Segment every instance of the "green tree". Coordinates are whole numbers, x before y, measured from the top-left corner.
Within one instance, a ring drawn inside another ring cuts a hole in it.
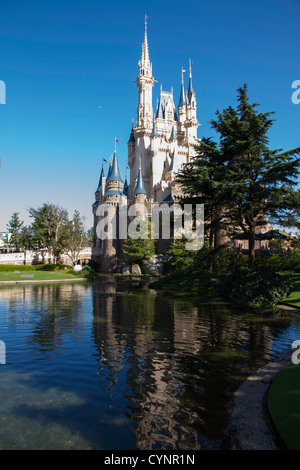
[[[156,245],[155,240],[151,238],[151,222],[149,221],[145,224],[141,224],[137,229],[137,233],[139,230],[141,234],[137,239],[131,238],[127,238],[124,242],[123,251],[126,256],[126,261],[132,264],[141,264],[145,260],[151,259],[151,256],[155,255],[155,249]]]
[[[11,246],[18,250],[23,247],[23,244],[21,232],[24,222],[20,220],[18,212],[14,212],[8,224],[7,225],[7,229],[10,234],[11,232],[11,236],[9,244]]]
[[[294,237],[296,238],[292,239],[291,244],[292,248],[299,250],[300,250],[300,236],[297,236],[299,237]]]
[[[198,155],[191,165],[193,172],[188,167],[180,172],[179,181],[190,194],[195,196],[205,204],[210,195],[212,199],[210,210],[215,206],[218,212],[227,223],[246,233],[249,244],[249,262],[252,266],[255,261],[255,234],[261,225],[265,225],[267,219],[280,225],[290,224],[297,219],[297,211],[299,211],[299,193],[296,189],[299,172],[299,160],[300,148],[287,151],[269,149],[269,141],[267,134],[274,122],[271,118],[272,113],[259,113],[257,109],[258,103],[250,104],[247,94],[247,84],[238,89],[238,105],[236,109],[229,107],[221,112],[217,111],[215,120],[210,121],[213,128],[219,136],[218,144],[212,141],[204,140],[204,144],[196,147]],[[207,165],[208,170],[201,173],[201,158]]]
[[[73,216],[72,220],[66,224],[64,234],[65,238],[65,242],[64,244],[66,252],[74,265],[78,259],[79,254],[82,249],[90,245],[89,239],[85,231],[84,223],[83,219],[80,215],[79,211],[75,210]]]
[[[177,181],[182,184],[185,190],[184,203],[195,203],[204,204],[205,209],[204,213],[205,221],[205,232],[208,237],[209,245],[210,249],[215,248],[221,243],[221,231],[226,229],[228,222],[224,217],[224,208],[223,189],[224,175],[219,165],[220,159],[220,151],[216,143],[210,138],[203,138],[200,146],[197,146],[198,155],[186,166],[183,171],[178,173]]]
[[[31,225],[27,226],[23,226],[21,229],[21,234],[20,232],[22,246],[27,250],[31,248],[34,248],[35,244],[34,237],[33,239],[33,234]]]
[[[177,272],[179,271],[183,273],[189,272],[194,270],[196,266],[195,259],[198,253],[192,250],[187,250],[186,247],[187,240],[185,236],[180,239],[176,239],[172,240],[168,254],[170,257],[166,264],[169,271],[173,272]]]
[[[91,228],[87,230],[86,235],[90,245],[94,244],[93,243],[94,235],[94,229],[92,226]]]

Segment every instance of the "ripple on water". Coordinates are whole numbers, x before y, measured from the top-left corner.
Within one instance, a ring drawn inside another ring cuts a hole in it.
[[[5,341],[7,349],[7,364],[0,366],[1,377],[0,396],[0,449],[7,449],[205,449],[228,448],[229,442],[226,433],[229,405],[232,394],[248,374],[267,361],[290,355],[292,342],[300,337],[300,320],[283,314],[264,316],[235,310],[224,304],[203,304],[199,299],[186,296],[180,297],[155,292],[138,285],[131,289],[129,285],[110,277],[109,282],[101,282],[93,287],[82,285],[23,286],[0,289],[0,339]]]

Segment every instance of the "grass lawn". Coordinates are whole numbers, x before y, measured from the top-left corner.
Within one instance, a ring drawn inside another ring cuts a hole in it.
[[[30,271],[21,271],[20,273],[6,272],[0,273],[0,281],[36,281],[34,280],[40,281],[72,279],[75,279],[81,276],[70,274],[66,274],[58,272],[44,271],[38,271],[34,270]]]
[[[293,306],[300,307],[300,273],[293,273],[290,278],[292,286],[292,291],[290,295],[286,298],[282,300],[282,303],[287,304]]]
[[[278,375],[272,384],[269,391],[268,398],[268,407],[274,423],[284,443],[289,450],[300,450],[300,373],[300,364],[298,365],[291,364],[283,369]]]

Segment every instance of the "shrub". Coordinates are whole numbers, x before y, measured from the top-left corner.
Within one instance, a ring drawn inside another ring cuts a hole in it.
[[[266,266],[276,271],[293,271],[300,272],[300,250],[291,250],[283,252],[267,257],[263,257],[260,259],[258,259],[258,265]]]
[[[41,271],[62,272],[66,273],[72,271],[72,268],[69,266],[61,264],[40,264],[42,265],[37,265],[35,266],[35,270]]]
[[[86,267],[82,269],[82,270],[75,273],[74,274],[79,277],[83,277],[87,279],[89,281],[94,281],[98,279],[99,278],[99,274],[93,269],[89,267]]]
[[[220,294],[227,299],[232,302],[255,308],[262,309],[271,308],[277,305],[279,301],[286,297],[291,292],[290,284],[287,278],[277,273],[269,267],[259,267],[253,268],[246,266],[238,269],[228,276],[220,288]]]
[[[179,271],[189,273],[192,271],[203,272],[212,271],[217,274],[222,273],[231,272],[247,264],[247,258],[242,254],[234,251],[231,245],[227,244],[221,245],[214,249],[210,249],[208,245],[206,244],[198,251],[187,250],[185,246],[186,242],[184,238],[173,242],[169,251],[170,259],[166,262],[168,271]]]
[[[210,252],[211,263],[214,271],[218,273],[223,273],[232,272],[241,267],[247,265],[248,261],[246,256],[233,250],[232,246],[229,244],[224,244],[217,247]]]

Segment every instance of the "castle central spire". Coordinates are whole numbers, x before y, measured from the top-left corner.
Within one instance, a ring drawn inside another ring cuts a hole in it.
[[[147,17],[145,14],[145,21],[144,38],[144,42],[142,48],[142,53],[141,62],[143,65],[143,66],[147,68],[151,68],[151,66],[149,56],[148,40],[147,35]]]
[[[142,53],[141,58],[138,65],[139,67],[139,74],[137,78],[137,85],[139,89],[139,99],[137,121],[137,127],[142,128],[152,128],[152,116],[153,112],[152,107],[152,88],[154,84],[154,78],[152,75],[152,65],[150,61],[149,54],[148,42],[147,33],[147,16],[145,15],[144,37],[144,41],[142,47]]]

